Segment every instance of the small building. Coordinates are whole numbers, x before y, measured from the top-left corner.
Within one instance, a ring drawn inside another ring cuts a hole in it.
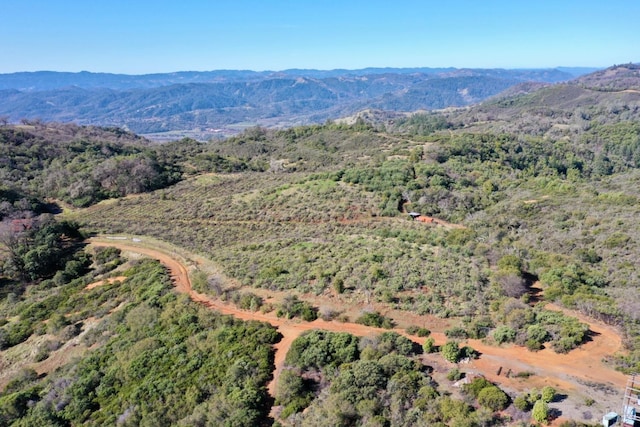
[[[614,412],[610,412],[605,415],[604,415],[602,419],[602,423],[603,427],[610,427],[616,424],[618,420],[618,414]]]

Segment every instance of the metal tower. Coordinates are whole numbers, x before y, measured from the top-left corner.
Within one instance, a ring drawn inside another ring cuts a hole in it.
[[[640,379],[636,374],[629,376],[624,394],[622,411],[621,416],[623,427],[633,427],[640,426]]]

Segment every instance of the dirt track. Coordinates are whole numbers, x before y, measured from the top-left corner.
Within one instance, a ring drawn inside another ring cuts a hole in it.
[[[567,392],[577,390],[580,395],[589,396],[592,391],[586,382],[603,384],[618,390],[624,387],[626,379],[624,375],[605,366],[602,362],[603,358],[614,354],[622,348],[621,338],[612,327],[586,318],[576,313],[569,313],[590,325],[591,340],[568,354],[558,354],[547,348],[535,353],[516,346],[501,347],[489,346],[478,340],[469,340],[467,343],[482,354],[478,360],[473,361],[465,368],[479,373],[511,390],[520,391],[535,386],[549,384]],[[319,319],[313,322],[304,322],[297,320],[288,320],[277,318],[274,313],[248,312],[207,296],[192,289],[186,266],[175,257],[159,250],[139,246],[129,241],[118,240],[90,239],[92,246],[112,246],[125,251],[142,254],[157,259],[168,268],[177,291],[188,294],[190,298],[224,314],[228,314],[243,320],[255,320],[267,322],[278,328],[283,338],[276,346],[274,379],[268,386],[269,393],[273,396],[277,379],[283,367],[286,354],[293,340],[306,330],[317,329],[340,332],[346,332],[359,336],[379,333],[384,330],[351,323],[329,322]],[[509,369],[514,373],[526,371],[535,373],[533,383],[523,384],[522,379],[508,378],[504,375]],[[432,335],[438,345],[444,343],[446,339],[443,333],[435,331]],[[566,312],[567,310],[548,304],[547,308]],[[411,337],[416,342],[423,343],[425,338]],[[501,366],[503,374],[498,377],[497,372]],[[403,329],[396,332],[406,335]]]

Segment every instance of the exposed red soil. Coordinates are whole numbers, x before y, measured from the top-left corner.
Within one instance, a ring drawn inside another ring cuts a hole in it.
[[[117,276],[119,277],[114,277],[95,282],[90,284],[85,287],[85,290],[90,290],[97,287],[104,285],[105,283],[112,284],[116,282],[117,281],[123,282],[127,278],[124,276]]]
[[[420,215],[422,216],[416,217],[416,221],[428,224],[432,224],[441,226],[447,228],[451,229],[455,228],[462,229],[467,228],[460,224],[451,223],[435,217]]]
[[[488,345],[479,340],[468,340],[467,344],[481,353],[480,358],[469,363],[466,369],[479,373],[509,390],[518,391],[550,385],[567,392],[580,388],[581,394],[588,395],[590,386],[585,385],[586,382],[605,384],[619,390],[625,386],[626,376],[602,364],[603,358],[612,355],[621,350],[622,346],[621,338],[614,328],[551,304],[547,304],[547,309],[563,311],[589,325],[591,333],[591,340],[567,354],[558,354],[547,348],[537,352],[531,352],[521,347],[511,346],[499,347]],[[339,332],[346,332],[359,336],[363,336],[380,333],[384,330],[352,323],[318,320],[310,322],[277,318],[274,313],[249,312],[192,290],[187,269],[183,263],[162,251],[138,246],[128,241],[109,241],[90,239],[93,246],[112,246],[122,250],[142,254],[157,259],[168,268],[177,291],[188,294],[190,298],[224,314],[228,314],[243,320],[255,320],[267,322],[278,328],[283,337],[276,346],[274,379],[268,386],[269,393],[273,396],[277,379],[283,367],[286,354],[293,340],[306,330],[317,329]],[[531,371],[535,376],[526,381],[513,377],[517,372]],[[431,335],[439,346],[447,340],[443,332],[433,332]],[[411,339],[422,344],[425,339],[412,336]],[[408,336],[404,330],[396,329],[396,332]],[[513,375],[508,379],[506,373],[510,370]],[[501,367],[501,375],[496,374]]]

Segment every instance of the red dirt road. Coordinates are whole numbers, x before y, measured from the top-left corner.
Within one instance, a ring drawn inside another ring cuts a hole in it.
[[[473,361],[468,365],[470,369],[483,374],[490,380],[519,391],[531,387],[531,383],[523,385],[521,379],[506,378],[505,374],[509,369],[514,373],[527,371],[535,373],[535,383],[548,384],[567,391],[578,389],[583,393],[589,393],[585,382],[606,384],[617,389],[623,389],[627,377],[602,364],[602,359],[621,350],[622,346],[621,338],[614,328],[572,312],[567,312],[590,326],[592,334],[591,340],[567,354],[558,354],[549,349],[533,352],[517,346],[499,347],[487,345],[479,340],[469,340],[468,344],[482,354],[478,360]],[[269,323],[277,328],[284,338],[276,345],[274,380],[268,386],[269,393],[273,396],[277,379],[283,367],[286,354],[294,339],[306,330],[317,329],[338,332],[347,332],[357,336],[363,336],[380,333],[385,330],[351,323],[329,322],[320,319],[310,322],[277,318],[274,313],[248,312],[193,290],[191,284],[186,266],[173,256],[159,250],[140,246],[132,242],[120,240],[90,239],[90,244],[94,246],[112,246],[124,251],[145,255],[158,260],[168,268],[177,291],[188,294],[192,300],[203,304],[208,307],[243,320],[256,320]],[[432,333],[437,345],[447,341],[443,333]],[[548,303],[547,309],[568,311]],[[424,339],[412,336],[412,340],[423,344]],[[502,376],[495,375],[502,366]],[[406,335],[403,329],[396,332]]]
[[[136,245],[132,242],[117,240],[89,239],[90,244],[95,247],[115,247],[123,251],[145,255],[158,260],[169,269],[170,275],[177,291],[188,294],[192,300],[224,314],[230,315],[243,320],[255,320],[269,323],[277,328],[283,336],[282,340],[275,345],[275,362],[276,368],[273,381],[268,386],[269,393],[274,396],[276,381],[284,365],[284,360],[292,342],[305,331],[315,329],[320,329],[338,332],[347,332],[357,336],[363,336],[381,332],[385,330],[365,326],[357,324],[328,322],[321,319],[311,322],[302,322],[294,320],[288,320],[276,317],[273,313],[252,312],[239,309],[233,305],[222,302],[192,289],[188,271],[184,264],[164,252]]]

